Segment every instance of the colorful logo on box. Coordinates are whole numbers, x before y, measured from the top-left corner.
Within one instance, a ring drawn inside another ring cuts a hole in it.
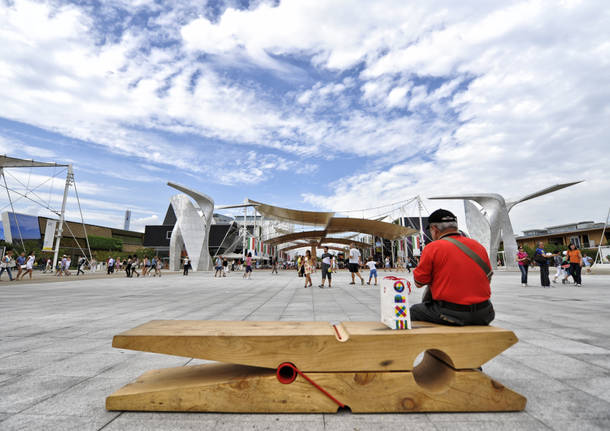
[[[406,300],[405,296],[396,294],[394,298],[395,303],[405,303],[406,301]]]
[[[403,292],[405,288],[405,284],[401,281],[396,281],[394,284],[394,290],[397,292],[401,293]]]
[[[395,311],[396,317],[407,317],[407,310],[406,306],[402,305],[403,306],[399,305],[395,306]]]
[[[408,327],[405,321],[403,320],[397,320],[395,321],[396,329],[407,329]]]

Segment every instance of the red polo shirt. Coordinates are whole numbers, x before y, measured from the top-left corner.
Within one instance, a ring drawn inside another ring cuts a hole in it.
[[[458,304],[468,305],[482,302],[489,299],[491,294],[489,282],[485,273],[473,260],[455,245],[448,241],[437,240],[425,246],[421,256],[420,262],[413,273],[415,282],[424,285],[429,285],[433,300],[441,300]],[[464,244],[477,254],[491,267],[488,255],[484,247],[475,240],[456,234],[448,235]]]

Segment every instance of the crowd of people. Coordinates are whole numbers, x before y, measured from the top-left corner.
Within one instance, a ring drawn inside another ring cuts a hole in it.
[[[15,281],[22,280],[27,274],[31,280],[32,279],[32,275],[36,260],[34,252],[30,252],[27,256],[25,252],[20,253],[14,260],[13,257],[13,250],[7,250],[0,263],[0,280],[3,273],[6,271],[10,281]],[[13,279],[13,272],[16,268],[18,272]]]
[[[304,288],[313,287],[312,275],[318,271],[318,265],[321,273],[321,281],[318,287],[323,288],[326,286],[326,281],[328,281],[328,288],[332,287],[332,275],[336,273],[340,266],[343,266],[338,256],[334,255],[329,252],[329,247],[325,246],[321,255],[319,265],[317,257],[312,256],[308,249],[304,255],[297,255],[294,260],[284,263],[284,268],[295,268],[299,277],[305,277]],[[351,278],[350,285],[355,285],[357,277],[361,285],[365,285],[365,280],[360,273],[361,269],[368,268],[369,274],[367,285],[370,285],[373,280],[375,286],[378,282],[377,268],[384,268],[384,271],[401,270],[407,270],[411,272],[411,264],[405,265],[405,261],[401,258],[398,259],[396,267],[393,267],[390,258],[381,259],[370,256],[365,262],[362,258],[362,254],[355,244],[351,243],[347,257],[345,260],[345,267],[349,270]],[[271,268],[275,268],[278,264],[273,264]]]
[[[585,267],[587,272],[591,272],[591,268],[593,263],[593,259],[585,254],[583,255],[575,244],[571,243],[566,251],[553,253],[544,251],[544,242],[538,242],[536,249],[531,258],[521,245],[519,246],[516,259],[521,273],[521,281],[522,287],[528,287],[528,271],[531,266],[538,266],[540,270],[540,283],[543,288],[549,288],[552,286],[550,277],[550,266],[554,267],[556,272],[552,282],[557,283],[560,279],[562,284],[570,284],[571,282],[578,287],[582,287],[582,268]]]
[[[145,256],[141,259],[135,255],[130,255],[125,258],[115,258],[111,257],[106,260],[106,269],[107,275],[110,275],[124,271],[126,277],[131,278],[135,275],[138,277],[145,276],[161,277],[164,266],[163,260],[158,256],[156,255],[151,258]]]

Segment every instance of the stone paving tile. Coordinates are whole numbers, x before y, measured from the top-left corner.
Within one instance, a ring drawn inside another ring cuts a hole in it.
[[[218,430],[218,425],[217,420],[208,420],[200,418],[196,420],[166,419],[151,419],[129,418],[123,415],[121,415],[115,419],[102,429],[110,431],[114,430],[119,431],[159,431],[190,430],[194,431],[205,430]],[[247,429],[240,426],[238,429]],[[236,429],[234,425],[233,431]]]
[[[14,379],[19,377],[19,375],[17,374],[6,374],[2,373],[1,375],[0,373],[0,384],[1,384],[8,381],[9,380]]]
[[[80,337],[79,338],[61,339],[52,339],[51,343],[29,349],[28,352],[33,353],[68,353],[72,354],[79,353],[84,353],[102,346],[106,351],[108,344],[107,340],[91,339]]]
[[[610,403],[610,372],[606,377],[598,377],[590,379],[564,379],[561,381],[580,390]]]
[[[552,428],[533,418],[527,420],[523,420],[507,422],[494,420],[466,421],[439,422],[434,424],[435,429],[441,431],[456,431],[454,430],[474,431],[478,430],[485,431],[489,430],[500,431],[521,431],[525,429],[530,430],[550,430]]]
[[[577,421],[575,420],[551,420],[547,421],[547,425],[553,429],[559,431],[572,431],[576,430],[581,431],[608,431],[610,428],[610,419],[591,420],[589,419],[582,419]]]
[[[135,356],[132,352],[124,353],[111,351],[103,354],[97,353],[82,353],[76,354],[43,366],[29,373],[33,375],[53,375],[76,376],[88,377],[96,375],[110,368],[115,365]],[[45,356],[51,354],[45,352]]]
[[[610,370],[610,355],[596,355],[583,354],[579,355],[569,355],[574,358],[588,363],[596,365]]]
[[[388,423],[383,419],[367,421],[355,421],[351,419],[345,419],[341,421],[326,422],[324,430],[329,431],[363,431],[370,430],[393,431],[407,429],[434,429],[431,423],[423,420],[419,421],[410,421],[407,419],[404,424],[392,423],[393,422]],[[308,428],[300,428],[304,430]]]
[[[60,393],[80,382],[83,378],[63,376],[20,376],[19,378],[11,379],[0,384],[0,412],[5,413],[17,413],[46,399],[53,395]]]
[[[549,353],[534,356],[528,355],[520,355],[512,356],[512,358],[523,363],[530,368],[537,370],[548,376],[555,378],[588,377],[603,376],[607,374],[607,369],[593,365],[565,355]]]
[[[70,357],[70,353],[46,353],[42,355],[39,353],[29,351],[27,352],[20,352],[0,359],[0,372],[8,372],[21,375],[39,370],[44,367]],[[63,373],[55,373],[60,375]]]
[[[48,345],[53,344],[53,340],[47,337],[24,337],[11,336],[7,337],[3,337],[0,341],[0,354],[5,352],[11,354],[15,352],[22,352]],[[8,334],[11,332],[7,329],[3,327],[3,332]],[[7,319],[1,319],[2,322]]]
[[[349,425],[353,429],[373,429],[370,424],[380,424],[384,423],[396,427],[400,427],[404,424],[410,427],[413,426],[427,425],[428,429],[432,426],[428,415],[423,413],[391,414],[352,414],[348,412],[340,412],[336,414],[324,414],[324,423],[328,429],[345,429],[344,426]]]
[[[260,431],[274,429],[280,429],[284,431],[305,431],[310,430],[315,431],[330,430],[333,428],[325,427],[323,419],[320,415],[312,415],[307,421],[292,421],[283,419],[279,419],[270,421],[262,420],[258,420],[254,417],[231,419],[222,419],[215,423],[214,429],[220,431],[225,431],[245,430]]]
[[[4,431],[26,431],[33,430],[56,431],[92,431],[101,429],[110,419],[68,416],[48,415],[32,415],[23,413],[14,415],[0,423],[0,428]],[[114,415],[117,416],[119,412]]]
[[[526,395],[528,399],[526,410],[527,413],[545,423],[550,420],[602,419],[610,419],[610,403],[600,399],[552,378],[547,379],[511,380],[511,389]]]
[[[428,413],[424,415],[434,424],[441,423],[466,422],[492,421],[505,422],[523,422],[530,421],[534,418],[525,411],[521,412],[500,412],[464,413]]]
[[[45,415],[78,416],[105,419],[109,420],[115,416],[117,412],[108,412],[105,408],[105,398],[117,389],[127,383],[121,378],[107,378],[98,376],[85,380],[58,394],[34,405],[23,412],[24,414]]]
[[[566,354],[610,354],[610,350],[595,346],[587,343],[570,340],[555,336],[547,335],[547,337],[542,339],[530,339],[530,343],[547,349],[554,352]]]

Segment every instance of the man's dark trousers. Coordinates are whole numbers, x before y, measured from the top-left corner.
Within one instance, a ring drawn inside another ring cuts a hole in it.
[[[544,287],[548,287],[550,286],[549,273],[549,268],[548,264],[539,264],[540,269],[540,273],[541,285]]]
[[[456,310],[455,304],[450,308],[441,301],[436,301],[432,300],[416,304],[410,307],[410,317],[412,321],[426,321],[439,324],[455,326],[472,325],[489,325],[495,317],[495,313],[492,303],[489,301],[487,305],[477,309],[468,311],[464,310]]]

